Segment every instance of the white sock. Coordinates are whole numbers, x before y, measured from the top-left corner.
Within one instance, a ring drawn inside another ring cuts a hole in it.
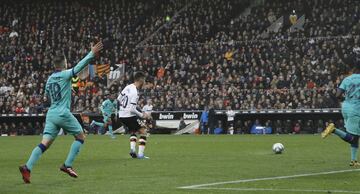
[[[146,143],[146,136],[141,136],[139,139],[139,146],[138,155],[139,157],[143,157],[144,156],[144,152]]]
[[[130,138],[130,151],[133,153],[137,152],[136,151],[136,143],[137,139],[136,135],[131,135]]]
[[[135,153],[136,151],[136,141],[131,141],[130,144],[130,148],[131,152]]]
[[[143,156],[144,156],[145,145],[139,145],[138,156],[142,157]]]

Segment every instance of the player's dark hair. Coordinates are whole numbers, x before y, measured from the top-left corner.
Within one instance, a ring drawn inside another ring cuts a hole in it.
[[[141,71],[139,71],[135,73],[134,78],[134,82],[137,81],[138,81],[145,78],[145,73]]]
[[[59,54],[55,55],[53,59],[53,63],[55,66],[56,67],[62,67],[64,66],[65,56],[62,54]]]

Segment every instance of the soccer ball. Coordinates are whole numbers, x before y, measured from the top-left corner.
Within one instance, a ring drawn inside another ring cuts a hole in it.
[[[275,154],[280,154],[284,151],[284,147],[283,144],[279,143],[275,143],[274,145],[273,143],[272,149]]]

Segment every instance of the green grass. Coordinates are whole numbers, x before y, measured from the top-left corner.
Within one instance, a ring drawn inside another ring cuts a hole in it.
[[[32,183],[28,185],[23,184],[18,168],[19,165],[25,163],[32,150],[40,142],[40,137],[36,136],[26,137],[0,137],[0,193],[105,193],[197,193],[238,193],[239,191],[223,190],[187,190],[177,188],[183,186],[246,179],[278,176],[351,169],[348,165],[350,148],[335,136],[322,141],[319,136],[309,135],[283,135],[253,136],[247,135],[225,136],[186,136],[154,135],[149,138],[146,153],[152,158],[148,160],[133,160],[128,155],[129,145],[127,136],[119,136],[115,141],[106,136],[88,136],[79,156],[73,165],[79,174],[78,180],[71,178],[59,171],[58,167],[64,162],[73,138],[68,136],[59,137],[50,149],[46,152],[35,166],[32,173]],[[336,174],[296,178],[210,186],[210,188],[261,188],[284,189],[343,190],[360,191],[360,186],[358,182],[360,175],[359,171]],[[280,142],[285,145],[285,152],[280,155],[273,154],[271,150],[272,143]],[[243,193],[270,193],[266,191],[241,191]],[[271,193],[290,193],[277,191]]]

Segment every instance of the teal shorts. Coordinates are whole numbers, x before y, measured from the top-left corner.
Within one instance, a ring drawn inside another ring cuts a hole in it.
[[[359,113],[358,109],[354,109],[351,105],[343,104],[342,109],[342,113],[344,120],[346,131],[352,134],[356,135],[360,135],[360,111]]]
[[[73,135],[77,135],[83,132],[83,130],[80,124],[76,118],[75,118],[71,112],[59,113],[48,112],[46,116],[46,120],[45,127],[43,134],[43,137],[49,139],[55,139],[57,136],[61,128],[67,133]]]

